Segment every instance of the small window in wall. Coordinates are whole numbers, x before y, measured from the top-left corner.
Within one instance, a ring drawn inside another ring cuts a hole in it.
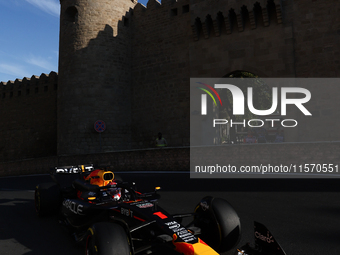
[[[38,93],[39,92],[39,88],[37,86],[35,89],[35,93]]]
[[[65,12],[65,18],[68,22],[72,22],[73,23],[77,21],[78,13],[78,11],[76,7],[74,6],[70,6],[72,7],[68,7]]]
[[[2,98],[6,98],[6,93],[3,93],[2,96]]]
[[[177,13],[177,8],[173,8],[175,9],[171,9],[171,16],[177,16],[178,12]]]
[[[273,22],[277,21],[277,16],[275,4],[273,0],[269,0],[271,1],[268,1],[267,7],[269,18],[269,22]]]
[[[18,96],[21,96],[21,91],[18,91]]]
[[[196,18],[195,21],[195,27],[198,38],[202,32],[202,23],[200,19],[201,18]]]
[[[29,95],[30,93],[30,89],[26,89],[26,95]]]
[[[188,13],[189,11],[189,5],[184,5],[182,8],[182,13]]]
[[[44,92],[47,92],[48,90],[48,86],[44,86]]]
[[[10,92],[10,98],[14,97],[13,96],[13,92]]]

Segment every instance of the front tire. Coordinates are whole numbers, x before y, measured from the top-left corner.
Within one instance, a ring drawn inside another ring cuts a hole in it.
[[[131,255],[131,250],[129,240],[127,235],[124,229],[120,225],[113,223],[104,222],[100,222],[95,224],[88,229],[86,240],[86,255]]]
[[[241,235],[241,227],[240,220],[236,212],[232,206],[225,200],[220,198],[206,197],[201,200],[201,201],[196,207],[194,221],[194,225],[200,228],[202,233],[200,237],[205,242],[214,249],[222,253],[231,249],[238,243]]]

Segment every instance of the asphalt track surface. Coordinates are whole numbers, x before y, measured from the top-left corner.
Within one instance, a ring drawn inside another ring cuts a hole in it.
[[[217,179],[190,179],[189,174],[181,173],[162,174],[152,173],[130,173],[121,175],[125,181],[135,181],[139,190],[143,191],[150,191],[155,186],[162,186],[160,205],[171,213],[181,213],[192,212],[197,203],[206,195],[224,198],[232,204],[238,213],[242,223],[242,237],[240,243],[253,242],[253,221],[257,220],[267,226],[288,255],[309,255],[340,254],[340,189],[339,180],[239,180]],[[84,254],[84,248],[73,241],[72,237],[59,226],[55,218],[44,218],[40,219],[35,215],[33,190],[36,184],[51,181],[47,174],[37,176],[9,177],[0,178],[0,255],[79,255]],[[222,254],[227,255],[236,254],[234,250]],[[164,255],[168,253],[160,252],[153,254]]]

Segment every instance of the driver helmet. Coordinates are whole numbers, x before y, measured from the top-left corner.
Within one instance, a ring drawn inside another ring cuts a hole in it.
[[[101,187],[106,186],[110,184],[114,178],[114,176],[113,172],[109,171],[101,170],[95,170],[88,175],[85,180],[90,182],[90,184],[99,186]]]
[[[121,188],[114,188],[109,191],[109,192],[115,201],[116,201],[120,200],[121,196]]]

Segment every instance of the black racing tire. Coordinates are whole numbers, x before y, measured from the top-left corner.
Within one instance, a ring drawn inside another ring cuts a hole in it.
[[[126,232],[125,231],[122,226],[114,223],[105,222],[101,222],[95,224],[88,229],[86,236],[86,246],[85,255],[128,255],[132,254],[131,251],[130,242]]]
[[[201,229],[201,233],[200,238],[210,246],[218,252],[222,253],[231,249],[237,245],[240,239],[241,235],[241,226],[239,217],[235,210],[226,200],[220,198],[206,197],[202,199],[201,203],[196,206],[194,220],[194,225]]]
[[[61,205],[61,194],[59,186],[55,183],[53,182],[49,182],[51,183],[43,183],[36,186],[35,191],[35,208],[36,212],[39,217],[47,216],[57,214]]]

